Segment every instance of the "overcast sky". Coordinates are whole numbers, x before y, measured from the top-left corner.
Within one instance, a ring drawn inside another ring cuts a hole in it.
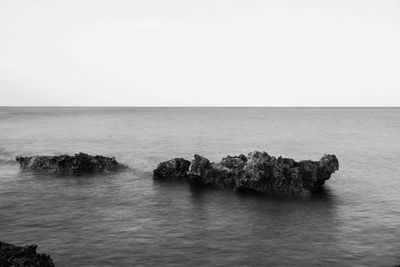
[[[87,0],[0,0],[0,105],[151,106],[387,106],[400,105],[400,1],[337,1],[287,1],[283,0],[269,1],[221,1],[215,0],[183,1]]]

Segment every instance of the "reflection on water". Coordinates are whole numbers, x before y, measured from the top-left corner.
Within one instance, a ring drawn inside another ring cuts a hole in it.
[[[0,109],[0,240],[18,244],[37,243],[41,252],[50,253],[58,266],[198,266],[264,266],[268,265],[331,266],[393,266],[400,261],[400,233],[398,223],[400,219],[399,170],[400,142],[393,142],[400,132],[397,122],[400,118],[400,109],[184,109],[92,109],[33,109]],[[275,155],[292,156],[297,159],[307,158],[318,159],[322,153],[336,153],[340,161],[340,171],[334,174],[322,190],[308,200],[267,196],[246,192],[237,192],[181,182],[153,181],[151,171],[160,161],[179,156],[190,158],[194,153],[201,153],[215,161],[226,155],[244,153],[256,148],[266,150]],[[72,176],[61,176],[20,172],[12,157],[18,155],[70,153],[79,151],[116,157],[120,161],[131,166],[130,170],[115,174]]]

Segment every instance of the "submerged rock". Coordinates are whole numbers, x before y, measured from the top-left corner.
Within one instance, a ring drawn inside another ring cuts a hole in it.
[[[304,196],[308,196],[322,186],[327,179],[329,179],[332,173],[339,169],[339,164],[335,155],[325,155],[318,161],[305,160],[298,162],[290,158],[274,157],[265,152],[254,151],[248,154],[248,156],[241,155],[234,157],[228,156],[224,158],[218,163],[213,163],[204,157],[196,155],[189,166],[189,161],[180,158],[160,163],[153,173],[155,178],[165,180],[178,179],[196,182],[222,187],[228,187],[238,190],[249,190],[264,193],[269,193],[281,195]],[[175,162],[183,162],[185,163],[178,166]]]
[[[113,156],[113,158],[96,155],[98,156],[92,156],[84,153],[80,153],[73,156],[67,155],[54,156],[50,156],[16,157],[16,161],[19,163],[22,170],[43,171],[52,173],[69,174],[92,173],[97,173],[107,171],[117,171],[128,167],[117,162]]]
[[[37,246],[35,245],[30,245],[22,247],[6,243],[0,241],[0,266],[5,267],[53,267],[55,266],[50,256],[45,254],[41,254],[36,252]]]

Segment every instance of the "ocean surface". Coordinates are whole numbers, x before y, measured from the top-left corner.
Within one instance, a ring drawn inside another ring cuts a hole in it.
[[[22,245],[37,243],[40,252],[50,254],[58,266],[394,266],[400,264],[400,108],[4,108],[0,109],[0,241]],[[272,155],[317,160],[325,153],[336,153],[341,167],[326,183],[323,191],[309,199],[280,198],[191,185],[187,183],[153,181],[152,172],[159,162],[176,157],[192,158],[196,152],[214,161],[229,155],[245,154],[254,150],[263,150]],[[72,176],[47,175],[20,171],[14,159],[18,155],[78,153],[82,152],[116,157],[118,161],[131,166],[128,171],[115,174]]]

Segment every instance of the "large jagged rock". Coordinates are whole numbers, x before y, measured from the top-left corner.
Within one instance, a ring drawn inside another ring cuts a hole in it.
[[[36,252],[37,246],[35,245],[30,245],[22,247],[6,243],[0,241],[0,266],[3,267],[53,267],[55,266],[50,256],[45,254],[40,254]]]
[[[248,190],[281,195],[302,196],[307,197],[314,191],[321,187],[328,178],[339,168],[339,163],[335,155],[325,155],[318,161],[305,160],[298,162],[290,158],[274,157],[265,152],[254,151],[247,156],[241,155],[234,157],[228,156],[224,158],[218,163],[213,163],[204,157],[195,154],[193,161],[189,165],[187,160],[181,159],[174,159],[166,162],[160,163],[153,173],[155,178],[164,180],[177,179],[185,180],[222,187],[229,187],[238,190]],[[177,169],[175,161],[186,162]]]
[[[68,174],[97,173],[107,171],[119,171],[128,167],[117,162],[114,157],[110,158],[101,156],[92,156],[84,153],[80,153],[73,156],[67,155],[54,156],[50,156],[16,157],[16,161],[19,163],[22,170],[43,171],[53,173]]]

